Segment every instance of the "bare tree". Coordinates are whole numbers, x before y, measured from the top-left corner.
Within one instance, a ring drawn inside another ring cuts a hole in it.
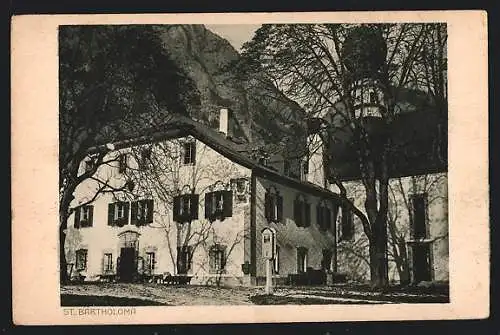
[[[189,136],[178,139],[164,140],[131,147],[122,152],[130,156],[124,178],[131,181],[134,186],[134,191],[128,194],[131,200],[140,197],[156,199],[154,207],[155,219],[148,226],[164,234],[165,242],[175,274],[185,274],[197,250],[203,250],[208,256],[210,247],[216,244],[224,244],[227,248],[221,267],[216,274],[216,284],[220,285],[225,264],[235,247],[239,246],[248,235],[243,226],[239,229],[233,237],[230,233],[226,235],[215,229],[211,219],[203,216],[205,209],[205,203],[198,201],[197,215],[182,222],[174,220],[175,199],[180,194],[194,194],[198,196],[217,189],[227,190],[231,189],[230,179],[239,173],[238,168],[224,157],[217,154],[202,143],[196,145],[196,164],[185,163],[184,145],[197,142]],[[208,257],[195,264],[198,269],[207,270]]]
[[[264,25],[256,31],[254,38],[243,46],[243,56],[240,64],[242,73],[262,82],[272,82],[277,89],[269,94],[277,99],[291,99],[299,103],[306,112],[306,117],[315,117],[330,114],[331,118],[318,129],[325,139],[333,136],[353,142],[362,183],[365,189],[364,212],[345,200],[346,204],[361,220],[364,232],[369,241],[370,274],[372,286],[381,287],[388,285],[387,240],[387,221],[389,194],[389,171],[394,150],[394,145],[382,130],[390,125],[399,107],[398,102],[401,90],[408,86],[418,68],[426,68],[426,59],[444,58],[443,48],[430,55],[429,38],[437,30],[445,34],[441,24],[390,24],[368,25],[330,24],[297,24],[285,25]],[[357,115],[353,87],[354,79],[361,71],[374,73],[384,88],[383,103],[385,110],[376,124],[365,123],[366,119]],[[346,191],[339,178],[330,175],[344,196]],[[441,83],[440,79],[429,83],[433,85]],[[439,60],[440,64],[447,62]]]
[[[95,176],[101,166],[114,164],[113,159],[109,159],[108,153],[109,149],[103,146],[96,150],[99,144],[111,143],[122,139],[129,131],[130,125],[123,120],[136,120],[141,113],[147,111],[165,109],[171,112],[186,113],[186,101],[196,99],[194,87],[184,74],[171,60],[153,28],[134,26],[61,26],[59,30],[59,107],[60,111],[59,124],[59,205],[60,280],[62,284],[67,281],[65,250],[65,239],[68,219],[74,210],[71,206],[76,188],[86,180],[94,180],[97,185],[95,192],[86,202],[91,203],[99,193],[123,191],[125,185],[112,186],[108,180],[102,180]],[[89,168],[82,172],[81,163],[86,159]]]

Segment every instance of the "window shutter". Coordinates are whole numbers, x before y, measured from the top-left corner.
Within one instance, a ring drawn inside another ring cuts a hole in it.
[[[199,195],[197,194],[191,194],[190,197],[190,218],[193,219],[198,219],[199,203]]]
[[[323,230],[323,207],[318,204],[316,207],[316,219],[317,225],[321,228],[319,229]]]
[[[146,223],[152,223],[153,221],[154,206],[154,202],[153,199],[148,199],[147,201],[146,199],[147,206],[148,212],[147,210],[146,217]]]
[[[114,203],[110,203],[109,205],[108,203],[108,224],[109,226],[113,226],[115,225],[114,218],[114,213],[115,205]]]
[[[284,224],[283,215],[283,198],[281,195],[277,195],[277,221],[279,222],[283,222]]]
[[[80,217],[81,207],[76,207],[74,213],[75,213],[74,220],[74,228],[78,228],[77,229],[80,227]]]
[[[138,201],[135,201],[131,203],[131,225],[135,225],[138,226],[141,224],[138,219]]]
[[[301,225],[301,220],[300,207],[300,203],[298,199],[295,199],[294,202],[294,220],[297,226],[300,227]]]
[[[331,212],[329,208],[325,208],[325,230],[331,229]]]
[[[230,217],[232,216],[233,206],[233,192],[231,191],[226,190],[224,191],[223,192],[223,207],[224,205],[223,212],[223,217]]]
[[[265,219],[266,217],[267,221],[270,221],[271,218],[270,213],[270,209],[271,205],[270,200],[270,196],[269,192],[266,192],[265,195]]]
[[[270,197],[270,220],[271,222],[275,222],[277,217],[276,208],[277,198],[276,200],[277,195],[275,194],[271,196]]]
[[[194,141],[190,143],[191,155],[192,158],[191,161],[193,164],[196,164],[196,142]]]
[[[304,206],[305,222],[303,222],[304,227],[309,227],[310,225],[311,218],[310,207],[311,207],[309,203],[305,203],[304,201]]]
[[[213,194],[212,192],[209,192],[205,193],[205,201],[204,199],[205,206],[205,218],[210,220],[210,221],[212,220],[211,216],[212,202],[213,198]]]
[[[176,222],[180,222],[179,218],[179,214],[181,203],[180,201],[181,197],[179,196],[175,196],[173,199],[173,220]]]
[[[90,205],[89,208],[89,215],[87,227],[88,225],[88,227],[92,227],[93,225],[93,210],[94,206]]]
[[[124,215],[123,219],[122,226],[128,224],[129,220],[129,215],[130,203],[128,202],[124,202]]]
[[[334,232],[335,230],[335,226],[336,228],[338,214],[340,205],[336,204],[334,204],[333,207],[333,228],[330,224],[331,229],[332,227]]]

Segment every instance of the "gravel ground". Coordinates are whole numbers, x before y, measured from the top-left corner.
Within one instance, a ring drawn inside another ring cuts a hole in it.
[[[141,299],[150,303],[169,305],[227,305],[276,304],[295,303],[300,304],[331,303],[375,303],[379,302],[412,303],[445,303],[450,301],[446,293],[420,293],[402,291],[384,292],[373,292],[344,286],[322,287],[283,287],[274,289],[274,299],[267,297],[263,299],[257,298],[264,295],[264,287],[236,287],[232,288],[190,285],[180,286],[170,286],[158,284],[139,284],[105,283],[92,284],[69,285],[61,287],[61,294],[73,301],[78,301],[78,296],[94,296],[91,300],[82,300],[81,305],[86,301],[96,301],[95,296],[101,296],[105,300],[110,297],[136,299]]]
[[[167,305],[245,305],[252,304],[249,298],[252,295],[262,293],[260,289],[243,287],[233,288],[221,288],[189,285],[185,286],[168,286],[156,284],[132,284],[110,283],[71,285],[61,287],[61,294],[121,297],[150,300]]]

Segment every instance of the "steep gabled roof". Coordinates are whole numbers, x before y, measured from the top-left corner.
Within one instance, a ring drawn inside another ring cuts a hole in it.
[[[242,144],[236,143],[228,139],[222,134],[205,125],[195,121],[183,115],[176,114],[170,116],[163,126],[157,125],[155,129],[151,129],[148,134],[130,137],[113,143],[115,150],[132,146],[172,139],[190,135],[207,145],[220,154],[233,161],[253,171],[258,176],[266,178],[285,185],[299,189],[304,192],[314,194],[322,197],[336,200],[340,200],[340,196],[335,193],[308,182],[304,182],[284,175],[276,171],[271,168],[260,164],[249,156],[252,151],[251,145],[246,143]],[[107,150],[104,143],[97,147],[93,148],[93,151],[102,150]]]

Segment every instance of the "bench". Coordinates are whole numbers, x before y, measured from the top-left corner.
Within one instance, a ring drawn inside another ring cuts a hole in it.
[[[163,284],[170,285],[185,285],[190,283],[192,276],[180,275],[167,275],[163,277],[162,282]]]

